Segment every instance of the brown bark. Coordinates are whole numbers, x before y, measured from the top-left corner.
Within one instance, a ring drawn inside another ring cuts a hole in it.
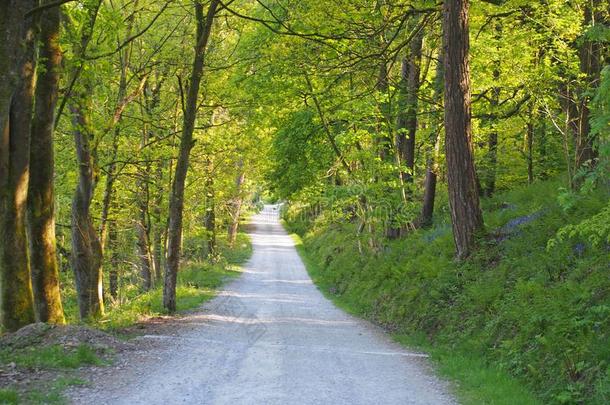
[[[387,99],[389,95],[389,87],[388,68],[385,60],[380,63],[377,81],[375,87],[382,99],[378,106],[380,114],[380,118],[378,122],[376,139],[379,157],[383,161],[390,159],[392,155],[391,153],[392,145],[392,129],[390,125],[390,107],[389,102]]]
[[[423,31],[420,31],[411,41],[409,54],[408,58],[403,59],[402,66],[402,77],[406,85],[405,105],[401,107],[401,113],[398,123],[398,128],[397,145],[399,154],[400,162],[406,166],[407,172],[400,172],[401,180],[405,183],[413,183],[415,155],[415,143],[417,128],[418,97],[420,84],[422,44],[423,40]]]
[[[153,219],[151,223],[153,261],[155,272],[156,282],[160,282],[163,274],[162,270],[164,257],[163,252],[163,236],[166,230],[166,223],[162,215],[162,209],[163,199],[165,192],[163,173],[166,163],[164,159],[163,161],[157,163],[156,165],[154,177],[155,191],[155,197],[153,198],[152,217]]]
[[[602,64],[602,53],[605,47],[601,42],[585,37],[581,41],[578,51],[580,66],[580,70],[584,77],[584,82],[580,87],[578,93],[571,101],[577,105],[573,106],[576,113],[571,125],[575,140],[575,156],[574,169],[578,170],[587,162],[594,164],[593,160],[597,157],[597,153],[594,147],[594,140],[591,134],[589,105],[591,90],[599,84],[600,75]],[[585,1],[584,18],[584,27],[591,25],[598,26],[603,26],[605,22],[603,7],[603,2],[600,0]]]
[[[441,139],[440,135],[442,118],[442,107],[437,106],[442,103],[443,91],[443,60],[442,55],[439,55],[439,59],[437,63],[434,87],[434,111],[432,119],[433,121],[430,143],[434,147],[427,160],[426,176],[424,183],[424,192],[422,209],[418,226],[427,227],[432,225],[438,173],[439,169],[439,159],[441,143]]]
[[[154,278],[154,267],[150,242],[151,226],[149,211],[149,201],[150,199],[148,174],[150,170],[150,164],[146,163],[138,171],[138,179],[136,187],[137,189],[135,198],[138,211],[138,219],[136,220],[137,236],[137,245],[138,255],[140,259],[140,272],[142,280],[142,286],[145,291],[150,290],[153,284]],[[142,150],[149,140],[149,131],[146,126],[143,130],[140,151],[140,155],[144,155]]]
[[[238,175],[236,179],[236,196],[233,202],[233,209],[231,215],[231,222],[228,229],[228,242],[230,247],[233,247],[236,241],[239,227],[239,223],[243,202],[242,190],[245,179],[245,173],[243,169],[243,162],[241,159],[238,164],[239,171]]]
[[[534,180],[533,163],[533,145],[534,129],[534,125],[532,122],[528,122],[527,125],[526,142],[527,146],[526,151],[527,169],[528,177],[528,184],[532,184]]]
[[[99,230],[99,236],[101,247],[103,252],[105,251],[108,229],[107,230],[114,191],[114,185],[116,178],[116,160],[118,156],[118,150],[119,144],[118,142],[120,131],[118,127],[114,130],[112,146],[111,161],[108,166],[102,202],[102,207]]]
[[[471,110],[469,64],[468,60],[469,48],[468,0],[445,0],[443,7],[443,33],[445,84],[445,145],[447,165],[447,178],[454,239],[456,247],[456,254],[459,259],[467,257],[475,248],[476,236],[483,231],[483,220],[480,206],[471,142]]]
[[[195,52],[184,114],[182,134],[169,203],[169,217],[167,255],[163,300],[164,308],[171,312],[176,311],[176,290],[177,274],[180,262],[185,183],[189,164],[190,152],[193,145],[193,134],[197,113],[198,95],[203,72],[205,56],[213,22],[219,2],[218,0],[212,0],[204,18],[203,5],[197,1],[195,5],[195,9],[197,24],[197,34]]]
[[[154,131],[146,124],[143,128],[140,149],[140,155],[147,157],[146,164],[138,166],[138,180],[135,198],[139,213],[137,224],[138,237],[137,246],[140,259],[140,270],[144,290],[149,290],[159,279],[159,273],[161,273],[161,257],[162,253],[161,242],[161,206],[163,194],[162,181],[162,162],[157,163],[156,170],[153,175],[153,163],[147,160],[149,156],[147,145],[154,137]],[[160,94],[163,78],[161,78],[154,86],[150,87],[150,83],[146,83],[148,91],[144,92],[143,112],[151,120],[155,120],[155,110],[160,100]],[[151,188],[159,184],[155,198],[151,201]]]
[[[116,301],[118,297],[119,285],[119,274],[118,269],[119,265],[118,242],[118,238],[116,226],[116,222],[111,220],[108,224],[108,245],[110,249],[111,253],[110,261],[109,278],[109,293],[112,299]]]
[[[214,180],[210,160],[208,160],[208,170],[206,182],[205,210],[204,221],[204,225],[206,229],[207,243],[207,257],[213,259],[216,255],[216,226],[215,197]]]
[[[24,13],[36,4],[32,1],[5,1],[0,8],[0,21],[2,25],[0,51],[0,72],[2,76],[0,87],[0,230],[0,325],[5,329],[14,330],[33,322],[35,318],[28,252],[26,225],[30,132],[34,85],[34,61],[35,33],[31,19],[24,20]]]
[[[532,184],[534,180],[533,157],[533,149],[535,130],[535,122],[534,107],[532,102],[529,105],[528,117],[529,117],[528,121],[526,125],[526,149],[525,156],[527,164],[528,184]]]
[[[94,171],[95,164],[90,145],[93,135],[89,116],[91,107],[88,95],[74,94],[71,101],[70,108],[73,118],[73,131],[77,160],[79,169],[77,186],[74,193],[72,204],[72,265],[75,277],[80,315],[81,319],[102,316],[104,311],[102,277],[102,261],[103,257],[102,246],[92,222],[90,209],[97,177]],[[89,94],[91,89],[85,90]]]
[[[32,124],[30,159],[30,177],[28,195],[28,223],[30,250],[30,260],[36,313],[38,321],[61,324],[65,322],[60,293],[59,277],[56,247],[54,199],[54,153],[53,146],[54,114],[58,93],[59,71],[61,65],[62,53],[58,42],[60,25],[60,11],[58,7],[53,7],[41,12],[40,29],[40,45],[39,54],[42,67],[38,73],[35,97],[36,101]]]
[[[78,167],[78,178],[72,201],[71,220],[71,236],[72,242],[71,263],[75,278],[80,318],[84,319],[101,316],[104,310],[102,276],[102,264],[103,254],[102,247],[91,218],[90,210],[94,189],[97,183],[96,165],[92,148],[93,132],[90,116],[92,108],[91,103],[91,96],[93,92],[93,87],[89,78],[85,77],[79,89],[74,88],[66,102],[69,106],[72,118],[72,130],[75,143],[75,150]],[[75,51],[76,62],[71,75],[74,81],[78,77],[83,68],[83,61],[79,60],[84,54],[90,42],[101,3],[97,2],[87,10],[88,18],[81,31],[80,43]]]
[[[153,284],[154,278],[152,255],[150,244],[150,229],[148,215],[147,202],[146,205],[142,204],[138,207],[139,213],[139,217],[137,223],[137,241],[138,255],[140,259],[140,273],[142,280],[142,288],[146,291],[150,290]],[[148,194],[147,190],[142,190],[139,192]]]

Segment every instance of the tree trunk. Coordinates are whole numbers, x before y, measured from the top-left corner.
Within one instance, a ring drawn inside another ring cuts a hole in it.
[[[117,175],[116,170],[116,162],[118,155],[119,147],[120,127],[116,126],[113,131],[111,160],[107,172],[106,182],[104,192],[101,217],[99,229],[99,236],[103,253],[105,247],[107,236],[107,222],[109,218],[113,197],[114,185]],[[130,47],[127,47],[120,55],[119,60],[121,68],[121,72],[117,94],[117,107],[111,125],[117,125],[121,119],[123,110],[118,106],[125,105],[129,101],[126,97],[127,89],[127,75],[131,57]],[[130,37],[131,35],[135,14],[131,13],[127,18],[126,37]],[[133,6],[135,10],[138,6],[138,0],[136,0]],[[109,126],[108,130],[112,129]]]
[[[444,74],[443,67],[443,58],[441,54],[437,63],[436,70],[436,75],[434,85],[434,91],[433,102],[435,106],[433,112],[430,144],[434,146],[427,160],[426,176],[424,183],[424,194],[421,214],[419,222],[419,226],[424,227],[428,227],[432,225],[437,181],[439,166],[438,162],[440,154],[441,139],[440,135],[442,120],[442,108],[438,105],[442,103],[443,93]]]
[[[541,105],[537,110],[537,114],[538,120],[537,124],[535,128],[535,132],[537,156],[537,173],[538,173],[537,177],[544,180],[548,178],[547,171],[547,136],[546,121],[542,118],[546,113]]]
[[[180,261],[185,183],[188,169],[190,153],[193,143],[193,132],[197,114],[198,96],[204,65],[206,50],[211,31],[213,21],[219,2],[218,0],[212,0],[204,17],[202,3],[195,2],[195,9],[197,24],[197,33],[195,53],[183,120],[183,126],[178,159],[176,165],[169,205],[169,217],[167,255],[163,300],[164,308],[173,313],[176,309],[176,290],[177,274]]]
[[[239,172],[236,181],[236,196],[232,205],[233,211],[231,214],[231,223],[228,230],[228,242],[230,247],[233,247],[236,241],[239,227],[239,223],[243,201],[242,190],[245,179],[245,173],[243,169],[243,162],[241,159],[238,164],[239,168]]]
[[[206,182],[206,191],[205,208],[204,225],[206,229],[207,241],[207,257],[213,259],[216,255],[216,226],[215,203],[215,195],[213,174],[211,170],[209,170]],[[208,169],[212,165],[208,159]]]
[[[448,187],[454,239],[456,247],[456,254],[459,259],[465,258],[474,250],[477,234],[483,231],[483,220],[479,202],[476,176],[471,146],[471,118],[469,64],[468,60],[469,50],[468,0],[445,0],[443,7],[443,27],[445,86],[445,143]]]
[[[154,276],[152,257],[150,246],[150,229],[148,221],[148,212],[147,207],[140,203],[139,210],[139,218],[137,224],[137,233],[138,239],[137,241],[138,255],[140,259],[140,272],[142,280],[142,288],[146,291],[150,290],[153,284]],[[147,193],[147,191],[141,190],[140,193]]]
[[[110,262],[109,277],[109,291],[110,295],[115,302],[118,298],[119,282],[118,266],[119,266],[118,244],[117,229],[116,222],[111,220],[108,224],[108,245],[111,252]]]
[[[58,41],[60,25],[60,7],[53,7],[42,12],[40,27],[40,63],[44,66],[38,71],[35,108],[32,124],[30,159],[30,177],[28,195],[28,217],[30,252],[30,261],[36,313],[38,321],[62,324],[65,320],[61,301],[56,247],[54,197],[54,151],[53,146],[54,116],[58,93],[59,70],[61,66],[62,53]]]
[[[102,252],[104,252],[106,244],[108,230],[107,230],[113,196],[114,187],[114,183],[116,179],[116,162],[118,155],[118,141],[120,132],[118,126],[114,131],[113,136],[111,160],[107,170],[104,192],[102,200],[102,207],[99,230],[99,236]]]
[[[377,135],[376,139],[377,141],[378,153],[381,160],[385,161],[391,158],[392,136],[392,129],[390,126],[390,105],[387,99],[389,96],[389,89],[388,68],[385,60],[379,64],[379,72],[376,84],[376,88],[382,100],[379,104],[380,119],[378,120]]]
[[[399,133],[397,137],[397,145],[399,154],[400,162],[406,166],[408,171],[400,173],[401,179],[403,183],[413,183],[415,155],[415,140],[417,129],[417,123],[418,97],[420,84],[421,64],[421,56],[423,37],[423,30],[412,38],[410,46],[409,57],[402,60],[402,74],[403,82],[406,82],[406,93],[404,109],[401,113],[399,120]]]
[[[487,145],[487,164],[488,162],[487,172],[484,176],[486,182],[483,190],[485,197],[490,197],[494,194],[496,187],[497,157],[498,135],[497,129],[496,129],[494,124],[492,124],[492,131],[489,135]]]
[[[153,249],[153,259],[156,281],[160,282],[162,277],[163,259],[163,236],[166,229],[164,220],[162,216],[162,207],[165,190],[163,186],[163,167],[166,162],[159,162],[156,168],[155,178],[156,186],[156,194],[154,200],[153,198],[154,204],[152,211],[153,215],[153,222],[151,225]]]
[[[496,126],[496,122],[497,118],[490,118],[491,131],[489,134],[487,142],[487,149],[486,164],[487,162],[486,172],[483,177],[484,182],[483,187],[483,192],[486,197],[490,197],[494,194],[496,187],[498,132]],[[497,114],[500,102],[500,88],[498,85],[500,78],[500,60],[493,60],[494,68],[492,73],[494,86],[491,90],[490,108],[493,115]],[[496,49],[500,54],[499,44],[502,39],[502,27],[500,23],[497,23],[494,28],[495,35],[494,36],[497,44]]]
[[[140,259],[140,272],[142,280],[142,286],[145,291],[151,290],[154,279],[154,271],[150,239],[151,229],[149,210],[149,201],[150,199],[148,174],[150,170],[150,165],[147,161],[142,169],[139,169],[138,178],[136,189],[137,189],[135,198],[138,210],[138,219],[136,220],[137,236],[137,243],[138,255]],[[148,128],[144,127],[140,151],[140,155],[144,156],[142,149],[148,141]]]
[[[87,89],[85,94],[73,95],[70,107],[73,118],[73,129],[76,153],[79,170],[78,175],[78,182],[72,202],[72,265],[75,275],[80,315],[81,319],[86,319],[103,315],[104,309],[103,299],[102,268],[103,253],[101,244],[93,224],[90,212],[91,203],[96,182],[94,171],[94,163],[91,151],[92,132],[89,114],[90,110],[88,95],[92,89]]]
[[[526,134],[526,150],[525,154],[527,165],[528,180],[528,184],[532,184],[534,180],[533,161],[533,146],[535,131],[535,121],[534,108],[533,103],[529,103],[528,119],[527,123]]]
[[[575,139],[575,159],[574,170],[578,170],[587,162],[594,164],[594,159],[598,156],[594,147],[594,140],[591,136],[589,104],[592,91],[599,83],[600,74],[602,65],[602,50],[604,46],[598,41],[586,37],[581,39],[578,51],[580,63],[580,70],[584,77],[584,83],[579,90],[577,96],[574,98],[576,114],[575,118],[572,122],[573,132]],[[604,13],[601,9],[603,3],[599,0],[585,1],[584,18],[584,26],[594,25],[603,27],[605,23]]]
[[[32,22],[29,18],[24,24],[24,12],[35,6],[33,1],[16,2],[12,1],[5,1],[0,8],[0,23],[2,23],[0,51],[0,72],[2,76],[0,83],[0,126],[0,227],[0,325],[7,330],[14,330],[35,321],[31,276],[30,272],[26,226],[30,132],[31,119],[34,90],[34,61],[35,34]]]

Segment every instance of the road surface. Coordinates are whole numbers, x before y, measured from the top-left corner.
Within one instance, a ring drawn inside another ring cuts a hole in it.
[[[127,365],[95,380],[92,386],[73,390],[69,396],[74,403],[123,404],[334,404],[455,404],[446,384],[432,374],[424,355],[408,351],[394,343],[378,328],[344,313],[325,298],[312,283],[290,237],[280,225],[277,208],[269,205],[252,219],[251,234],[254,252],[241,277],[222,288],[218,296],[185,319],[188,325],[167,336],[147,336],[139,339],[162,339],[164,344],[152,354],[131,359]]]

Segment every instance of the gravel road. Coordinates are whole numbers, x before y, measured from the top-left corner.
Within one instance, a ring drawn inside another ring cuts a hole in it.
[[[154,349],[134,354],[121,364],[97,376],[91,386],[71,390],[69,397],[73,403],[88,404],[371,404],[455,404],[446,383],[433,376],[423,354],[410,352],[392,342],[382,331],[366,322],[347,315],[325,298],[312,283],[291,239],[279,223],[277,207],[268,205],[262,212],[254,217],[251,233],[254,250],[252,258],[244,267],[244,275],[224,287],[217,297],[189,316],[169,334],[138,337],[144,347],[146,342],[155,341]]]

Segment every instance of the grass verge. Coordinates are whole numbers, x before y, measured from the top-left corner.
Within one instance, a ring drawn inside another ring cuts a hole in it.
[[[376,247],[370,248],[370,235],[358,236],[357,224],[333,221],[331,215],[308,218],[293,211],[286,214],[289,226],[303,234],[304,247],[299,247],[315,282],[343,308],[373,321],[402,336],[401,341],[416,342],[429,351],[443,373],[458,380],[457,391],[465,403],[534,403],[565,404],[610,404],[610,312],[609,243],[595,244],[576,233],[555,244],[548,243],[567,225],[592,222],[608,204],[607,194],[601,192],[582,197],[571,208],[559,203],[558,183],[549,181],[499,194],[483,201],[485,221],[489,236],[470,259],[458,263],[453,259],[454,246],[446,207],[440,204],[434,227],[415,231],[397,241],[378,240]],[[597,223],[601,238],[604,223]]]
[[[252,248],[248,235],[244,233],[239,233],[234,247],[229,247],[225,235],[219,236],[218,241],[219,258],[213,262],[194,256],[185,261],[178,274],[178,280],[176,293],[177,311],[179,313],[194,309],[214,297],[216,289],[220,287],[224,282],[239,276],[240,272],[239,266],[248,260],[252,252]],[[137,282],[128,281],[121,289],[118,299],[107,306],[105,316],[93,322],[92,326],[107,331],[114,331],[129,327],[148,318],[164,315],[165,311],[162,304],[163,294],[161,281],[150,291],[142,292]],[[62,295],[67,321],[71,324],[79,323],[78,318],[78,309],[72,276],[68,273],[63,281]],[[138,275],[130,275],[133,280]],[[191,240],[191,244],[200,243]]]
[[[453,347],[440,345],[433,345],[422,335],[403,333],[391,333],[392,338],[403,346],[428,353],[439,375],[450,380],[460,403],[476,405],[483,404],[506,405],[536,405],[541,403],[522,383],[504,371],[488,365],[481,357],[469,352],[457,350]],[[310,276],[322,293],[338,307],[355,316],[367,318],[367,313],[365,308],[332,293],[333,287],[322,275],[323,270],[307,250],[300,236],[296,234],[290,234],[295,241],[297,250],[307,269]]]
[[[63,404],[67,402],[62,392],[69,386],[87,384],[83,380],[74,377],[79,367],[91,365],[104,365],[108,362],[101,358],[91,346],[84,344],[74,347],[53,344],[48,346],[32,346],[17,350],[0,349],[0,374],[4,368],[12,369],[31,381],[20,381],[18,385],[4,386],[0,385],[0,404]],[[253,250],[248,236],[240,232],[233,248],[227,245],[226,238],[219,238],[218,245],[221,254],[217,261],[192,260],[183,265],[178,274],[177,297],[177,309],[179,313],[194,309],[215,296],[216,290],[224,283],[240,275],[239,265],[247,261]],[[160,285],[150,291],[142,293],[136,286],[123,289],[121,300],[108,306],[106,314],[103,318],[92,322],[90,326],[112,332],[128,328],[148,318],[165,314],[162,304],[162,289]],[[64,294],[66,315],[69,323],[78,323],[75,293],[72,289],[72,280],[67,279],[64,284]]]
[[[34,373],[32,381],[20,388],[14,387],[0,388],[0,404],[63,404],[67,402],[62,392],[70,386],[87,384],[81,379],[77,378],[73,375],[79,367],[91,365],[103,365],[107,362],[99,357],[94,349],[90,345],[82,344],[75,347],[67,347],[59,345],[54,345],[39,347],[35,346],[21,349],[0,349],[0,368],[7,368],[16,371],[21,375],[27,375],[28,371]],[[47,373],[54,378],[40,377],[40,373]]]

